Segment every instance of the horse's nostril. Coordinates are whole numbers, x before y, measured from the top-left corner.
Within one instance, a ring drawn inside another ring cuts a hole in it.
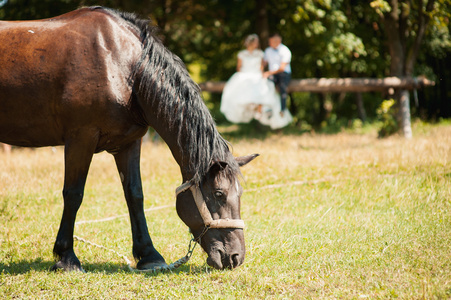
[[[236,254],[232,254],[231,257],[231,267],[234,268],[238,267],[241,263],[240,256],[237,252]]]
[[[233,269],[239,266],[243,263],[244,259],[244,255],[239,253],[233,253],[229,255],[229,254],[224,251],[226,250],[220,249],[214,249],[216,250],[212,251],[207,259],[207,263],[208,265],[217,269]]]
[[[220,255],[221,260],[223,263],[226,258],[225,253],[223,250],[219,249],[217,250]]]

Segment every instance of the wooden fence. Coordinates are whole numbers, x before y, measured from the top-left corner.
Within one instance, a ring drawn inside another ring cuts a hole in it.
[[[359,93],[377,91],[383,92],[392,89],[397,89],[412,90],[421,88],[427,86],[433,86],[435,83],[423,77],[411,77],[407,78],[391,77],[384,78],[319,78],[297,79],[292,79],[288,88],[288,92],[306,92],[329,93],[333,93],[350,92]],[[200,84],[201,90],[214,93],[221,93],[225,85],[225,81],[208,81]]]
[[[403,133],[406,138],[412,138],[410,109],[409,106],[409,94],[406,90],[416,90],[423,87],[436,85],[425,77],[407,77],[403,78],[395,77],[387,77],[385,78],[319,78],[297,79],[292,79],[288,88],[288,93],[297,92],[334,93],[356,93],[358,114],[361,119],[365,121],[366,113],[363,104],[362,93],[367,92],[387,92],[392,95],[397,90],[402,91],[400,99],[401,115],[401,128]],[[219,93],[223,91],[225,84],[223,81],[218,82],[208,81],[200,84],[201,89],[206,92]]]

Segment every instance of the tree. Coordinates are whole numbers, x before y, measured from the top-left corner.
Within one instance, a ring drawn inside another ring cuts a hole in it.
[[[441,13],[448,1],[426,0],[420,0],[416,1],[408,0],[377,0],[371,2],[371,6],[377,11],[381,18],[386,36],[391,59],[390,70],[390,75],[400,77],[410,77],[414,75],[414,69],[427,28],[430,21],[433,16]],[[405,90],[398,90],[395,96],[399,103],[400,118],[402,132],[406,138],[411,138],[412,134],[410,116],[410,107],[409,92]]]
[[[101,5],[136,13],[143,17],[151,17],[154,24],[159,26],[166,46],[182,58],[185,63],[201,66],[201,80],[227,80],[236,69],[236,55],[243,46],[243,41],[247,34],[258,33],[264,47],[269,33],[276,31],[282,34],[284,43],[293,51],[293,78],[332,77],[377,77],[396,76],[403,77],[423,74],[432,79],[440,75],[442,80],[437,80],[440,90],[425,92],[425,99],[435,98],[419,104],[428,112],[421,114],[432,117],[450,117],[449,94],[451,86],[447,77],[451,77],[445,63],[451,60],[451,40],[449,32],[450,0],[374,0],[370,1],[350,0],[214,0],[15,0],[9,0],[0,10],[0,19],[9,20],[46,18],[67,12],[80,6]],[[352,96],[312,94],[296,93],[293,102],[298,109],[297,119],[309,124],[342,119],[342,124],[347,124],[349,120],[357,117],[356,101],[347,101]],[[363,94],[363,101],[369,120],[375,117],[376,108],[383,100],[379,94]],[[398,101],[408,108],[408,97],[399,97]],[[209,101],[217,106],[220,97],[212,96]],[[400,90],[399,95],[409,96]]]
[[[3,7],[0,6],[0,20],[29,20],[36,19],[45,18],[58,15],[64,12],[67,12],[77,8],[78,4],[76,1],[62,0],[30,0],[26,1],[20,0],[9,0],[4,3]]]
[[[378,56],[378,51],[373,50],[373,45],[364,43],[364,37],[373,36],[371,25],[358,19],[367,16],[361,12],[363,4],[357,5],[348,0],[307,0],[295,2],[294,8],[288,1],[271,1],[270,18],[278,18],[271,23],[283,34],[284,42],[292,49],[293,55],[292,63],[293,67],[293,78],[328,77],[365,77],[371,71],[383,69],[384,64]],[[294,94],[291,104],[296,106],[300,110],[310,109],[310,113],[303,113],[301,118],[316,126],[321,126],[325,120],[334,114],[335,103],[344,103],[344,95],[318,93],[310,95],[307,99],[298,94]],[[346,113],[350,113],[352,109],[345,109]],[[353,111],[357,112],[357,108]]]

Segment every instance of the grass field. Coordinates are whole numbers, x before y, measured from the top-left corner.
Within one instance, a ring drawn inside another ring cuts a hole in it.
[[[408,141],[398,136],[380,140],[373,131],[362,134],[344,132],[332,135],[309,134],[295,135],[275,133],[260,139],[231,137],[235,156],[258,152],[262,155],[243,169],[245,193],[242,198],[242,217],[246,223],[245,235],[247,251],[244,265],[234,270],[219,271],[210,269],[205,264],[206,255],[198,247],[189,263],[172,273],[146,274],[129,272],[125,261],[117,253],[131,257],[131,233],[126,206],[113,158],[104,152],[94,157],[87,183],[84,201],[78,215],[78,222],[120,216],[109,221],[80,223],[76,227],[76,235],[118,252],[114,253],[79,241],[75,241],[75,250],[87,273],[53,273],[48,271],[53,264],[52,250],[62,212],[63,148],[16,149],[8,156],[0,151],[0,299],[177,299],[243,299],[247,298],[268,299],[445,299],[451,297],[451,124],[427,125],[417,123],[414,127],[414,138]],[[143,147],[142,172],[146,208],[156,208],[146,213],[152,238],[157,248],[170,263],[186,254],[190,237],[186,227],[177,216],[174,205],[174,190],[181,182],[179,169],[165,144],[146,142]]]

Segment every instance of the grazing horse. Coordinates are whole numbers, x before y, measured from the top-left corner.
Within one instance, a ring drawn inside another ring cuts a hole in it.
[[[155,248],[149,235],[143,208],[143,197],[140,169],[141,138],[147,131],[149,126],[153,127],[166,142],[179,166],[184,183],[177,190],[176,211],[208,255],[207,263],[212,267],[220,269],[237,267],[243,263],[245,254],[243,222],[240,218],[240,198],[243,190],[238,181],[240,174],[239,168],[257,156],[233,157],[226,142],[217,131],[213,120],[201,97],[200,89],[192,80],[181,60],[164,47],[156,35],[156,28],[149,25],[149,20],[138,19],[135,15],[101,7],[88,7],[46,20],[0,22],[0,142],[27,147],[65,145],[65,171],[63,192],[64,210],[53,250],[57,261],[52,270],[83,270],[73,248],[74,225],[77,212],[82,202],[87,174],[94,153],[106,151],[114,155],[129,211],[133,240],[133,253],[139,269],[151,269],[165,266],[165,260]]]

